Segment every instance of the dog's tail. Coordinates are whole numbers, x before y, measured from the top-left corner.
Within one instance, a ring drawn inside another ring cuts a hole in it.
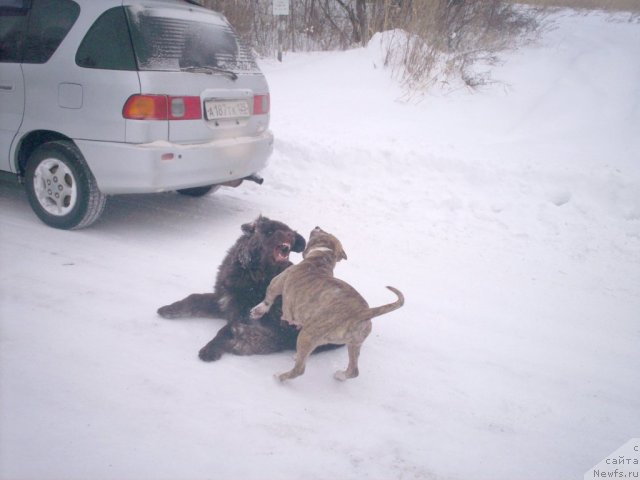
[[[386,288],[392,291],[398,297],[397,301],[392,303],[369,309],[369,313],[367,318],[371,318],[383,315],[392,311],[396,310],[404,305],[404,295],[400,291],[393,287],[387,286]]]

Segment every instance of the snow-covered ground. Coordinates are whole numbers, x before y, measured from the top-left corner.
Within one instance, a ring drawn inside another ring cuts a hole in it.
[[[272,127],[278,140],[263,186],[249,184],[197,200],[171,194],[112,197],[102,220],[91,229],[69,232],[44,227],[31,212],[23,190],[3,183],[0,188],[0,478],[5,479],[575,479],[640,431],[640,25],[598,14],[576,15],[564,11],[540,43],[504,56],[505,63],[492,73],[501,82],[472,95],[463,88],[447,95],[431,94],[418,103],[400,103],[401,92],[382,65],[376,46],[339,53],[288,54],[283,63],[263,62],[272,91]],[[378,319],[362,353],[358,379],[337,383],[331,373],[347,364],[345,349],[311,357],[304,376],[280,386],[271,376],[291,367],[293,352],[253,357],[225,356],[213,365],[198,361],[197,352],[224,323],[214,319],[164,320],[154,314],[157,307],[191,293],[210,291],[219,261],[240,234],[240,225],[261,214],[284,221],[306,235],[317,224],[340,237],[350,259],[339,264],[335,274],[356,286],[373,306],[394,300],[384,285],[395,285],[408,299],[403,309]]]

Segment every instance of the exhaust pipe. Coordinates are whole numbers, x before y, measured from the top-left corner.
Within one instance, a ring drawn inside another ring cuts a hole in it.
[[[258,185],[262,185],[264,181],[264,179],[257,174],[254,173],[254,174],[248,176],[243,179],[244,180],[246,180],[254,182],[258,184]]]

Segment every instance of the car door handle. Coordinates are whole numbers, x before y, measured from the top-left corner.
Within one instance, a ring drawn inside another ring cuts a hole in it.
[[[13,91],[14,89],[14,85],[0,85],[0,91]]]

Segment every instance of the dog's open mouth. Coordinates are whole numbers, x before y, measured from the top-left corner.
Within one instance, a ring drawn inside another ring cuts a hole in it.
[[[289,260],[289,254],[291,250],[291,244],[287,243],[283,243],[279,245],[274,249],[274,257],[276,262],[285,262]]]

